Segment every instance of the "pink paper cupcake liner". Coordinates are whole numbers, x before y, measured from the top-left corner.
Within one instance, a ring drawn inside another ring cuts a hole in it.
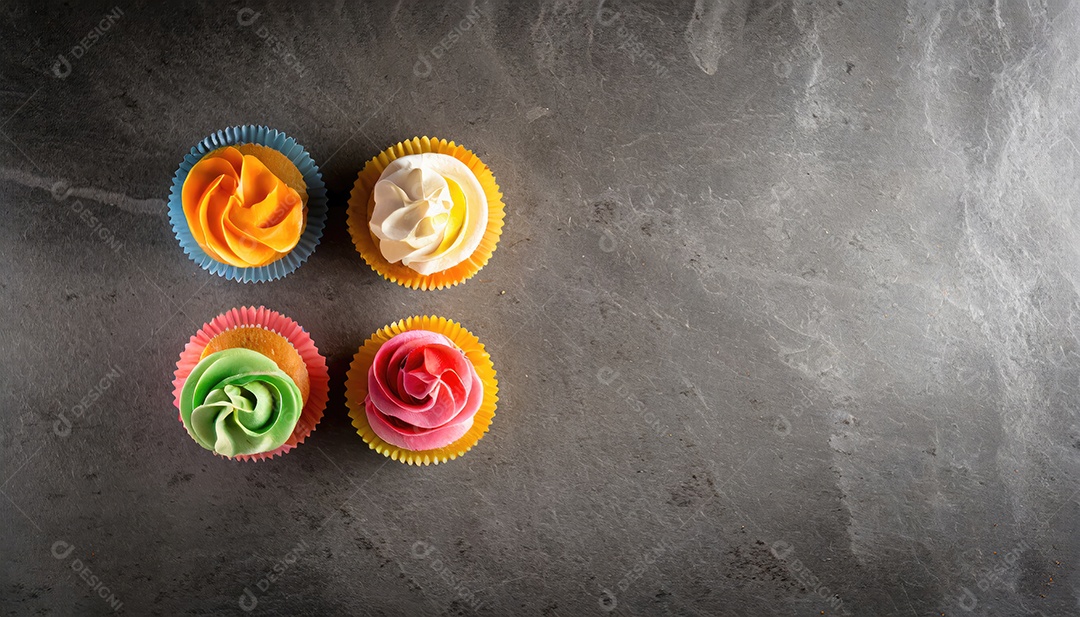
[[[294,321],[277,312],[261,306],[235,308],[217,317],[202,327],[190,340],[181,354],[174,375],[174,404],[179,411],[181,393],[185,381],[200,360],[202,353],[212,338],[223,332],[242,326],[258,326],[276,333],[286,338],[300,355],[308,370],[310,383],[309,396],[294,430],[287,442],[273,451],[251,455],[239,455],[229,460],[259,461],[285,454],[303,442],[321,420],[328,401],[329,387],[329,376],[325,358],[321,355],[308,333]]]

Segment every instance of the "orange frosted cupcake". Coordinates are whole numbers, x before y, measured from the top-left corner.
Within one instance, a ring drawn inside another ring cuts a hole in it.
[[[182,201],[186,220],[192,235],[204,252],[218,261],[241,268],[264,266],[281,258],[296,246],[303,231],[308,197],[303,178],[298,169],[280,152],[257,144],[242,144],[214,149],[194,165],[183,184]]]
[[[286,275],[306,260],[318,243],[326,215],[325,188],[318,170],[307,153],[283,133],[264,127],[248,126],[220,131],[195,147],[176,173],[169,202],[170,218],[182,248],[203,268],[226,277],[247,282],[272,280]]]
[[[497,245],[505,215],[501,192],[490,169],[470,151],[451,142],[423,137],[399,143],[370,160],[357,178],[349,201],[348,224],[355,245],[366,262],[384,278],[410,288],[428,290],[453,286],[471,277],[488,262]]]

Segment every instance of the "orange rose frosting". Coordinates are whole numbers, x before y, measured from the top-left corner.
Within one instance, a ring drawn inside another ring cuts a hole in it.
[[[212,258],[237,267],[255,267],[267,265],[281,258],[296,246],[305,226],[306,188],[299,170],[280,152],[263,146],[246,144],[217,149],[209,153],[193,166],[183,185],[182,204],[191,233],[201,248]]]

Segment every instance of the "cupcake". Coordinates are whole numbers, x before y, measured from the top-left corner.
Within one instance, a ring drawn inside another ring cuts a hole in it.
[[[283,133],[265,127],[245,126],[220,131],[196,145],[177,171],[169,199],[170,220],[181,246],[191,259],[208,271],[242,282],[268,281],[282,277],[293,271],[309,257],[321,237],[327,211],[325,188],[319,171],[306,151]]]
[[[488,430],[496,408],[498,388],[494,366],[489,355],[476,337],[453,321],[432,316],[409,318],[382,328],[360,347],[347,374],[346,401],[353,424],[369,447],[395,460],[414,465],[436,464],[457,458],[472,448]]]
[[[488,262],[500,237],[505,214],[500,190],[490,169],[470,151],[451,142],[424,137],[402,142],[384,151],[368,162],[357,178],[349,200],[348,226],[356,248],[367,263],[384,278],[410,288],[428,290],[454,286],[470,278]]]
[[[232,309],[205,325],[192,337],[180,356],[174,379],[174,404],[179,410],[180,420],[193,440],[202,447],[226,458],[242,460],[263,460],[289,451],[305,440],[321,419],[328,397],[328,375],[326,363],[307,333],[290,319],[263,307]]]

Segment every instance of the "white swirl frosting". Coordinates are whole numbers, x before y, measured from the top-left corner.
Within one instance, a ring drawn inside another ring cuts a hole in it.
[[[375,206],[369,224],[372,233],[378,238],[381,253],[391,263],[399,262],[423,275],[444,271],[465,261],[478,247],[487,227],[488,207],[484,190],[474,173],[462,162],[448,154],[424,153],[400,157],[389,164],[382,173],[374,189]]]

